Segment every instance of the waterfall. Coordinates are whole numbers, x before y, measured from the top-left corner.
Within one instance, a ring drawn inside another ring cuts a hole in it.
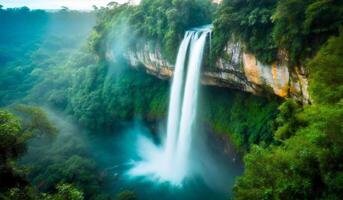
[[[187,50],[190,42],[191,37],[194,36],[194,33],[186,32],[185,37],[180,45],[175,66],[174,74],[172,84],[169,103],[167,127],[167,136],[166,140],[165,145],[166,154],[165,154],[168,165],[171,165],[172,160],[175,149],[176,143],[179,127],[180,115],[181,105],[182,93],[182,89],[184,73],[184,68]]]
[[[187,75],[184,93],[182,108],[178,139],[176,152],[177,172],[181,178],[185,176],[187,169],[187,162],[192,139],[192,129],[195,122],[198,94],[198,88],[200,75],[200,71],[202,62],[203,55],[206,39],[208,32],[203,32],[199,39],[195,42],[190,54],[189,59]]]
[[[143,161],[136,164],[134,168],[129,171],[130,175],[138,176],[147,175],[154,177],[162,181],[166,181],[176,185],[181,185],[190,170],[188,166],[189,157],[191,152],[192,138],[193,128],[195,123],[198,94],[198,90],[201,68],[206,40],[211,32],[211,26],[206,26],[186,32],[183,40],[180,45],[176,61],[173,77],[170,96],[167,125],[167,134],[162,148],[155,147],[145,139],[139,141],[143,144],[140,144]],[[184,82],[185,73],[185,66],[187,66],[187,72],[185,81]],[[187,54],[189,51],[188,63],[186,63]]]

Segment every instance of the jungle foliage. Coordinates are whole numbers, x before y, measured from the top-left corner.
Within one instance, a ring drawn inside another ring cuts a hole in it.
[[[310,71],[310,90],[313,101],[312,105],[301,106],[295,101],[290,99],[285,102],[279,107],[280,113],[277,119],[278,124],[278,128],[275,134],[275,139],[279,143],[276,145],[272,145],[266,148],[259,146],[253,146],[250,153],[245,156],[245,171],[243,176],[238,179],[234,189],[236,199],[341,199],[343,195],[343,169],[342,165],[343,151],[343,132],[342,128],[343,110],[342,93],[343,68],[342,64],[343,52],[343,33],[342,30],[338,37],[332,37],[307,64]]]
[[[1,27],[0,48],[0,86],[0,102],[0,106],[10,106],[12,112],[0,110],[0,199],[102,199],[109,198],[99,187],[106,184],[107,179],[101,176],[101,171],[90,155],[85,144],[76,138],[64,137],[65,132],[55,127],[40,108],[13,105],[19,102],[26,102],[49,106],[74,117],[78,125],[92,132],[112,133],[116,126],[123,122],[139,118],[149,121],[160,120],[165,116],[168,99],[168,82],[160,80],[139,69],[132,69],[125,60],[123,53],[130,48],[136,48],[141,39],[151,40],[169,60],[174,60],[178,45],[186,29],[211,22],[214,5],[206,0],[169,1],[165,0],[143,0],[141,5],[134,7],[128,4],[120,5],[113,3],[104,8],[96,9],[97,21],[88,41],[88,46],[84,45],[93,23],[79,23],[81,19],[92,20],[92,14],[81,13],[65,10],[53,14],[42,11],[31,11],[26,8],[0,10]],[[304,64],[309,71],[309,86],[313,105],[305,105],[290,99],[279,105],[279,100],[273,98],[269,99],[220,89],[204,88],[202,104],[206,105],[200,112],[200,118],[217,132],[227,133],[239,148],[247,150],[244,175],[238,179],[234,189],[236,199],[341,199],[343,189],[342,160],[343,156],[342,119],[342,82],[343,32],[339,33],[339,28],[342,23],[342,1],[329,0],[283,1],[273,0],[253,1],[227,0],[222,4],[214,19],[214,31],[213,50],[216,55],[220,55],[228,40],[234,37],[244,42],[248,51],[255,54],[263,62],[269,63],[275,60],[279,49],[286,50],[292,64]],[[114,199],[135,199],[135,195],[129,190],[117,195]],[[27,151],[27,145],[34,143],[43,144],[30,155]],[[69,28],[61,29],[67,22],[71,22]],[[40,154],[40,160],[29,156]],[[35,28],[28,28],[24,19]],[[21,166],[30,166],[30,170]]]
[[[211,23],[213,14],[216,6],[208,0],[142,0],[139,6],[132,6],[128,4],[118,5],[120,4],[112,4],[105,8],[98,11],[98,22],[91,37],[91,46],[101,57],[107,49],[106,41],[118,35],[125,35],[126,39],[130,39],[128,47],[135,48],[137,43],[143,40],[145,42],[150,41],[155,48],[159,48],[163,56],[172,63],[175,61],[179,43],[180,43],[186,30]]]
[[[70,131],[66,131],[56,126],[56,122],[52,123],[43,109],[19,104],[21,102],[33,104],[45,104],[43,96],[33,96],[38,93],[34,88],[50,75],[55,76],[56,83],[60,78],[49,72],[63,65],[85,42],[91,29],[95,22],[94,13],[63,10],[52,13],[40,10],[30,10],[25,7],[19,8],[0,9],[0,19],[2,28],[0,30],[0,86],[0,107],[6,106],[7,110],[1,109],[0,114],[0,147],[0,189],[0,199],[29,199],[59,200],[66,199],[74,200],[89,199],[109,199],[109,193],[105,193],[102,187],[107,181],[106,177],[100,178],[100,169],[89,152],[89,148],[78,138],[70,136]],[[48,93],[49,89],[57,92],[57,88],[45,86],[42,90],[42,94]],[[64,99],[64,93],[54,93],[55,98]],[[58,104],[60,111],[64,109],[63,104]],[[69,89],[64,86],[63,91]]]
[[[276,98],[270,98],[258,97],[237,91],[218,88],[206,87],[202,87],[202,91],[199,114],[202,121],[213,129],[215,132],[228,135],[236,147],[242,152],[247,152],[253,144],[268,145],[275,142],[273,137],[273,133],[275,129],[275,118],[278,113],[277,107],[279,106],[280,100]]]
[[[291,65],[304,64],[306,58],[315,54],[331,35],[338,35],[339,28],[343,23],[343,3],[339,0],[306,0],[302,1],[290,0],[264,0],[260,1],[240,0],[225,0],[221,5],[216,15],[214,22],[214,53],[217,57],[221,55],[227,42],[233,38],[241,40],[245,46],[247,51],[256,55],[259,60],[265,63],[269,63],[275,61],[278,55],[278,50],[285,50],[288,56],[288,60]]]
[[[72,52],[85,42],[88,34],[95,22],[95,17],[94,13],[83,13],[72,11],[60,10],[62,11],[52,13],[41,10],[30,10],[26,7],[21,8],[16,8],[0,9],[0,20],[1,24],[0,33],[0,83],[1,87],[0,94],[0,106],[4,106],[12,103],[27,96],[30,90],[50,68],[59,65],[69,57]]]
[[[256,55],[259,60],[265,63],[276,61],[280,49],[286,51],[289,66],[304,65],[309,72],[309,88],[312,100],[312,105],[304,105],[292,99],[287,100],[279,106],[279,113],[274,122],[275,128],[273,142],[270,146],[256,145],[251,145],[251,150],[245,157],[245,172],[237,181],[234,189],[235,199],[341,199],[343,195],[341,186],[343,169],[341,165],[343,156],[342,141],[342,122],[343,117],[342,102],[343,68],[342,64],[343,54],[343,32],[339,30],[343,22],[343,6],[342,1],[326,1],[318,0],[296,1],[291,0],[279,1],[275,0],[257,1],[226,1],[221,5],[214,22],[214,53],[219,57],[229,39],[238,39],[244,43],[247,51]]]
[[[27,141],[36,137],[51,137],[57,133],[56,129],[47,118],[44,112],[40,108],[21,105],[13,109],[15,112],[21,115],[25,115],[27,117],[21,118],[6,110],[1,109],[0,112],[0,178],[0,199],[6,199],[16,200],[25,199],[31,199],[58,200],[62,199],[81,200],[83,199],[83,193],[73,186],[69,184],[61,183],[61,181],[57,187],[57,191],[53,193],[42,193],[30,184],[26,178],[28,170],[18,164],[18,159],[26,153],[27,149]]]

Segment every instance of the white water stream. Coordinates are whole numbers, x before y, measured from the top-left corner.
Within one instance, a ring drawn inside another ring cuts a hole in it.
[[[192,140],[197,110],[198,94],[198,90],[201,68],[206,40],[211,32],[211,28],[207,26],[206,27],[197,29],[191,31],[187,31],[179,48],[172,82],[169,105],[166,138],[162,148],[157,147],[145,138],[140,141],[140,150],[143,160],[137,164],[129,171],[130,175],[139,176],[144,176],[148,175],[156,178],[162,181],[166,181],[176,185],[181,185],[184,179],[186,178],[190,171],[188,163],[191,151]],[[184,72],[187,70],[186,79]],[[186,63],[187,57],[189,61]]]

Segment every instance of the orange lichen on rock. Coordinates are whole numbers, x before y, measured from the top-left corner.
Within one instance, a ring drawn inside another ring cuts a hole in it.
[[[276,94],[281,97],[286,97],[288,95],[288,91],[289,87],[286,85],[283,86],[279,88],[275,87],[274,86],[274,90],[275,94]]]
[[[258,66],[257,63],[256,57],[254,55],[246,53],[243,53],[243,57],[244,71],[245,75],[250,82],[257,84],[262,84],[262,82],[260,78],[260,74],[261,74]]]
[[[286,97],[288,94],[288,88],[289,90],[288,84],[288,80],[285,69],[281,67],[281,70],[278,70],[278,66],[275,62],[272,66],[273,87],[274,92],[279,96],[284,97]]]

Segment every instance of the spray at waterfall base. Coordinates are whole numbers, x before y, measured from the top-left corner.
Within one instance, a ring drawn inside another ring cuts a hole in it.
[[[206,41],[211,32],[211,26],[206,26],[189,31],[187,31],[179,48],[174,73],[171,89],[168,114],[167,128],[167,132],[165,140],[162,146],[155,145],[152,140],[143,136],[138,138],[138,153],[141,160],[134,164],[133,168],[129,170],[128,174],[136,178],[141,176],[148,177],[152,180],[156,180],[162,182],[167,182],[173,185],[182,186],[185,179],[196,173],[196,170],[192,168],[191,162],[192,145],[194,129],[197,111],[198,94],[200,74],[203,57]],[[188,57],[188,63],[186,61]]]

